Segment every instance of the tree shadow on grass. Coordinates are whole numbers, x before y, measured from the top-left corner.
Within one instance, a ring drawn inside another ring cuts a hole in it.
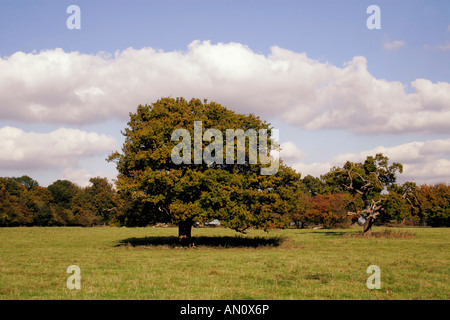
[[[270,247],[278,247],[284,242],[285,238],[283,237],[258,237],[226,236],[208,237],[206,236],[192,237],[189,243],[180,242],[179,238],[174,236],[167,236],[165,237],[155,237],[133,238],[128,238],[120,241],[115,247],[126,246],[138,247],[141,246],[145,247],[154,246],[167,246],[172,248],[179,247],[207,247],[230,248],[247,248]]]

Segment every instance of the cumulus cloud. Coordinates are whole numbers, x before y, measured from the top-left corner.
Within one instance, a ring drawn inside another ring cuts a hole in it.
[[[280,156],[283,161],[290,162],[297,162],[302,160],[306,157],[306,153],[302,151],[292,142],[288,141],[289,142],[285,142],[280,145]]]
[[[319,176],[327,172],[334,166],[342,166],[346,161],[357,162],[361,162],[365,160],[367,156],[374,156],[378,153],[381,153],[389,158],[391,163],[398,162],[403,164],[403,174],[399,175],[399,182],[410,181],[414,181],[418,183],[433,183],[450,181],[450,143],[450,139],[442,139],[438,140],[432,140],[421,142],[413,142],[390,147],[379,146],[375,148],[357,153],[349,153],[341,154],[333,158],[329,161],[312,163],[298,162],[291,166],[304,176],[309,174],[313,176]]]
[[[114,175],[109,174],[105,174],[101,172],[96,172],[98,173],[94,174],[89,171],[85,169],[84,169],[67,168],[63,170],[61,179],[68,180],[76,184],[81,187],[86,187],[90,185],[90,181],[89,180],[94,177],[105,177],[110,181],[108,182],[113,182],[114,179],[115,181],[116,176]]]
[[[21,129],[7,126],[0,128],[0,167],[10,169],[27,169],[54,168],[68,166],[77,166],[80,158],[105,154],[117,149],[117,143],[113,137],[93,132],[87,132],[76,129],[61,128],[48,133],[25,132]]]
[[[337,128],[365,134],[417,132],[450,133],[450,83],[418,79],[411,83],[414,92],[407,93],[405,85],[399,82],[375,78],[367,69],[367,60],[363,57],[356,57],[341,67],[309,58],[305,53],[299,53],[274,46],[268,55],[262,55],[239,43],[217,43],[193,41],[186,50],[165,52],[151,48],[134,49],[130,48],[110,55],[103,53],[92,55],[75,52],[65,52],[61,49],[45,50],[38,53],[17,52],[8,57],[0,58],[0,118],[26,122],[43,122],[71,124],[80,124],[101,121],[115,117],[126,119],[130,111],[135,111],[137,105],[152,102],[164,96],[209,98],[239,112],[254,113],[263,117],[279,116],[291,124],[308,129]]]
[[[76,184],[81,187],[85,187],[89,185],[89,179],[93,177],[93,175],[88,171],[84,169],[80,169],[66,168],[62,173],[62,178],[60,179],[67,180],[68,180]]]
[[[302,177],[309,175],[316,177],[319,177],[324,174],[328,172],[334,166],[329,162],[320,162],[306,163],[300,162],[292,165],[293,170],[294,169],[301,174]]]
[[[396,50],[406,45],[406,42],[401,40],[397,40],[395,41],[387,42],[383,43],[383,48],[387,50]]]

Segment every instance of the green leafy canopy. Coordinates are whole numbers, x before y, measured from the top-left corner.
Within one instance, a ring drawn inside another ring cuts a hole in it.
[[[131,113],[127,128],[122,132],[125,138],[121,153],[115,152],[107,160],[116,162],[119,175],[116,183],[118,192],[128,205],[128,210],[120,217],[124,225],[144,225],[158,222],[187,223],[204,222],[217,218],[226,226],[242,232],[251,227],[267,229],[288,223],[285,213],[290,210],[290,199],[294,197],[301,176],[288,167],[281,164],[277,173],[273,175],[260,175],[261,164],[249,164],[249,150],[246,148],[246,161],[242,164],[220,164],[216,163],[188,164],[174,164],[171,158],[171,152],[177,142],[170,139],[175,129],[188,129],[193,139],[193,121],[202,121],[204,130],[211,128],[217,129],[224,133],[223,141],[226,141],[225,136],[226,129],[258,130],[265,129],[271,132],[270,125],[252,114],[246,115],[236,113],[216,103],[194,99],[187,101],[182,98],[163,98],[152,104],[138,107],[136,113]],[[202,150],[208,144],[203,141]],[[237,155],[235,144],[234,160]]]

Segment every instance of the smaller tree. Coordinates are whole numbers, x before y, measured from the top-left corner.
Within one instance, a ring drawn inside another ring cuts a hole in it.
[[[419,189],[415,182],[406,182],[402,185],[394,185],[391,189],[388,199],[390,207],[386,209],[387,215],[395,219],[399,218],[403,220],[405,219],[409,219],[413,220],[420,225],[423,225],[424,221],[422,206],[420,201],[418,191]]]
[[[56,205],[60,206],[65,209],[71,209],[73,204],[73,200],[76,195],[80,190],[78,186],[71,182],[67,180],[58,180],[53,183],[46,188],[51,192],[53,198]]]
[[[301,187],[303,191],[308,193],[313,197],[320,194],[326,194],[330,193],[331,189],[328,185],[319,178],[318,177],[314,177],[310,175],[308,175],[301,179]]]
[[[33,216],[28,207],[27,206],[27,189],[22,185],[13,179],[11,178],[0,178],[0,226],[23,226],[32,225],[33,220]]]
[[[311,209],[312,203],[312,198],[310,193],[300,190],[294,198],[293,200],[295,207],[290,213],[289,216],[292,222],[294,222],[297,228],[304,228],[307,221],[307,212]]]
[[[58,180],[53,183],[46,188],[51,192],[54,202],[53,213],[55,224],[62,225],[77,225],[78,223],[73,211],[74,207],[74,200],[77,195],[81,190],[77,185],[67,180]]]
[[[411,218],[411,212],[410,207],[404,197],[400,194],[394,191],[391,191],[385,200],[384,207],[384,215],[386,220],[394,220],[397,222],[403,222],[407,219]]]
[[[39,186],[39,184],[37,181],[26,175],[24,175],[20,177],[13,177],[12,179],[24,186],[27,190],[30,190],[35,187]]]
[[[54,222],[52,207],[53,205],[53,198],[51,192],[46,188],[38,186],[34,186],[28,193],[28,206],[33,213],[34,219],[33,225],[44,226],[52,225]]]
[[[353,163],[349,161],[341,168],[335,167],[328,173],[324,176],[324,180],[337,187],[341,187],[354,195],[359,195],[364,203],[364,209],[357,211],[348,213],[349,216],[358,218],[358,223],[363,226],[363,234],[370,237],[373,224],[382,212],[383,202],[386,198],[387,194],[382,194],[383,191],[388,191],[395,185],[397,172],[402,173],[403,167],[400,163],[394,163],[389,166],[389,159],[381,154],[377,154],[375,157],[371,156],[367,157],[363,163]]]
[[[422,215],[426,220],[428,225],[435,227],[442,226],[450,226],[450,185],[441,183],[433,185],[422,185],[418,191],[418,197],[421,204]]]
[[[91,226],[97,223],[97,220],[94,211],[95,210],[90,200],[91,200],[85,189],[80,189],[73,198],[71,211],[73,212],[74,220],[75,224],[82,226],[87,226],[85,227]]]
[[[92,206],[93,211],[97,218],[100,223],[109,223],[113,216],[116,214],[118,205],[117,195],[112,185],[108,182],[107,178],[95,177],[90,179],[91,186],[86,186],[85,191],[88,197],[88,201]]]
[[[313,222],[323,225],[323,227],[328,229],[336,227],[339,224],[345,222],[348,218],[347,214],[349,205],[352,203],[352,197],[348,194],[343,194],[333,193],[335,194],[319,195],[312,198],[312,205],[310,209],[306,212],[307,219]]]

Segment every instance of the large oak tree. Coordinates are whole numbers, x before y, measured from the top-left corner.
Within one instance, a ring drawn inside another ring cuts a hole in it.
[[[296,194],[301,176],[281,163],[277,172],[270,175],[261,175],[261,168],[268,167],[260,162],[255,164],[250,161],[250,146],[245,149],[245,163],[237,163],[237,144],[233,145],[234,163],[206,162],[196,163],[194,157],[194,121],[202,121],[204,132],[208,129],[216,129],[223,134],[222,141],[227,141],[225,134],[227,129],[241,129],[245,132],[251,128],[257,132],[261,129],[267,130],[267,134],[271,137],[272,131],[269,124],[252,114],[238,114],[216,103],[193,99],[188,101],[183,98],[163,98],[150,105],[140,105],[135,113],[131,113],[127,128],[122,133],[126,137],[121,152],[114,152],[107,160],[116,162],[119,173],[116,186],[125,208],[117,219],[127,226],[143,226],[160,222],[168,222],[178,224],[180,238],[191,238],[191,227],[196,223],[203,223],[218,218],[223,225],[242,233],[250,227],[267,229],[284,225],[289,221],[287,214],[293,210],[295,193]],[[177,129],[187,129],[190,134],[190,153],[183,149],[183,157],[187,156],[191,161],[175,164],[171,156],[172,151],[179,141],[172,141],[172,134]],[[202,151],[220,137],[215,136],[213,140],[200,142]],[[226,159],[227,143],[220,154],[213,155]],[[269,139],[268,149],[275,146],[273,139]],[[262,148],[258,141],[257,149]]]

